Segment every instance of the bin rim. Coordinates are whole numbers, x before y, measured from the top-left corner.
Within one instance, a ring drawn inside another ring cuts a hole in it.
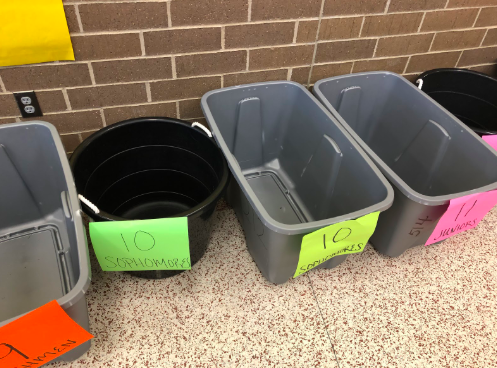
[[[328,82],[360,76],[383,75],[391,75],[401,80],[410,87],[423,94],[434,104],[455,120],[459,127],[471,135],[486,147],[497,159],[497,152],[486,142],[481,140],[479,136],[464,124],[451,113],[412,83],[397,73],[386,71],[376,71],[370,72],[355,73],[323,79],[316,82],[313,88],[313,92],[322,103],[361,146],[374,161],[389,180],[405,195],[412,200],[423,205],[434,206],[449,204],[450,200],[472,194],[480,193],[492,190],[497,189],[497,181],[493,183],[474,189],[445,195],[435,196],[430,196],[419,193],[413,189],[404,181],[387,165],[369,147],[355,132],[345,121],[335,109],[324,95],[320,89],[321,85]]]
[[[211,204],[218,201],[223,194],[229,180],[229,172],[227,164],[223,154],[219,148],[212,139],[208,137],[206,133],[191,126],[188,122],[178,119],[166,117],[139,117],[125,120],[105,127],[97,131],[84,140],[76,149],[73,153],[70,160],[70,166],[73,171],[78,160],[84,150],[93,142],[105,133],[119,128],[124,126],[136,124],[143,122],[158,122],[176,124],[191,130],[192,134],[195,134],[202,139],[206,139],[212,144],[215,149],[219,150],[219,154],[222,161],[222,172],[217,186],[213,192],[205,199],[197,205],[188,210],[171,217],[196,217],[201,215],[210,208]],[[83,202],[81,204],[86,214],[96,221],[132,221],[131,219],[115,216],[101,209],[98,215]]]
[[[51,123],[39,120],[34,121],[8,124],[0,126],[0,129],[17,126],[23,126],[28,127],[37,125],[48,129],[53,137],[53,141],[60,158],[60,162],[63,170],[68,192],[75,228],[79,269],[79,278],[68,293],[57,299],[58,304],[63,308],[66,309],[72,306],[85,296],[91,282],[91,274],[88,249],[85,230],[83,223],[81,209],[77,195],[74,181],[65,150],[57,130]],[[7,320],[0,321],[0,326],[11,322],[28,313],[28,312],[18,315]]]
[[[439,73],[449,72],[453,72],[474,75],[480,77],[486,78],[494,82],[497,82],[497,79],[484,73],[468,69],[460,68],[437,68],[435,69],[429,70],[424,72],[419,75],[416,79],[422,79],[431,75]]]
[[[269,82],[263,82],[227,87],[213,90],[204,94],[201,100],[201,107],[212,132],[214,138],[225,156],[232,173],[250,204],[263,224],[270,229],[278,233],[289,235],[293,235],[306,234],[331,225],[345,221],[356,219],[373,212],[383,211],[391,207],[394,195],[393,189],[381,172],[374,164],[352,137],[336,120],[334,116],[322,106],[319,102],[305,87],[298,83],[290,81],[273,81]],[[381,201],[368,207],[353,212],[327,219],[296,224],[284,224],[272,218],[266,210],[244,176],[236,159],[229,149],[217,125],[207,102],[210,96],[220,93],[241,89],[248,88],[266,87],[270,85],[280,85],[282,84],[297,87],[316,103],[316,106],[322,110],[348,140],[370,167],[373,172],[384,186],[386,190],[385,198]]]

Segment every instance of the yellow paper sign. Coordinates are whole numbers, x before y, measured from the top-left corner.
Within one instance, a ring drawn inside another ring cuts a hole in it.
[[[362,252],[369,239],[375,230],[379,214],[379,212],[375,212],[359,218],[355,220],[351,220],[331,225],[304,236],[302,240],[298,265],[295,273],[294,278],[308,271],[334,257],[340,255]]]
[[[62,0],[0,0],[0,66],[20,65],[61,60],[75,60],[63,6]]]

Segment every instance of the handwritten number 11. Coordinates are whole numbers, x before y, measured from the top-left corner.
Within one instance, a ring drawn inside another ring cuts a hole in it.
[[[472,206],[466,213],[464,216],[465,218],[469,213],[475,206],[478,200],[475,200],[475,201]],[[464,204],[461,208],[461,209],[455,219],[456,222],[458,218],[464,208],[466,204],[465,202]]]

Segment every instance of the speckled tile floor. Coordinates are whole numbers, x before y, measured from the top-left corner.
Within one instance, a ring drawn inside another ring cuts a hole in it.
[[[364,253],[349,256],[345,263],[332,270],[315,270],[279,286],[267,282],[261,275],[246,249],[243,233],[232,209],[223,205],[215,214],[215,225],[207,253],[193,269],[170,279],[146,280],[133,277],[125,273],[102,272],[96,261],[92,258],[93,280],[87,295],[91,328],[94,337],[90,351],[78,360],[70,363],[53,363],[50,367],[300,367],[328,367],[332,368],[369,367],[497,367],[497,251],[496,240],[497,208],[490,212],[477,228],[461,234],[438,245],[412,248],[399,258],[389,258],[376,253],[369,245]]]

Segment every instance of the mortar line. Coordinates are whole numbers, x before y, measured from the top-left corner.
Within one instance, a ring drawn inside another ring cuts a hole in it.
[[[144,36],[143,32],[140,32],[139,35],[140,44],[142,55],[143,56],[147,55],[146,54],[145,49],[145,45]]]
[[[472,28],[474,28],[477,22],[481,12],[483,8],[480,8],[475,19],[473,23]]]
[[[287,72],[287,80],[290,81],[291,81],[292,74],[293,72],[293,68],[289,68]]]
[[[180,108],[179,101],[176,101],[175,105],[176,109],[176,111],[177,119],[180,119]]]
[[[430,52],[432,49],[432,47],[434,43],[434,41],[436,37],[437,33],[434,33],[432,40],[430,44],[428,52]]]
[[[249,67],[250,55],[250,50],[247,49],[246,62],[246,71],[249,71]]]
[[[299,25],[299,21],[297,21],[296,23],[295,21],[294,34],[292,44],[296,44],[297,37]]]
[[[379,37],[376,41],[374,50],[372,58],[375,58],[376,53],[379,42],[379,38],[380,39]]]
[[[483,43],[488,34],[489,29],[487,29],[480,43],[479,47],[482,47],[483,45]]]
[[[349,73],[349,74],[354,72],[355,63],[357,62],[353,61],[352,64],[351,69]]]
[[[406,74],[408,66],[410,62],[411,58],[411,57],[410,55],[405,66],[402,74]]]
[[[449,4],[450,0],[447,0],[446,5],[445,3],[444,9],[448,9],[447,8]]]
[[[384,14],[387,14],[388,12],[391,1],[392,0],[388,0],[385,7]]]
[[[362,21],[359,33],[359,38],[361,34],[365,23],[365,17],[366,19],[365,15],[362,20]]]
[[[320,10],[317,29],[315,37],[314,48],[308,77],[306,87],[308,87],[310,83],[316,56],[318,44],[319,33],[320,31],[320,27],[323,15],[325,0],[322,0]]]
[[[92,84],[92,85],[96,85],[94,73],[91,63],[92,62],[87,62],[88,66],[90,77]]]
[[[2,79],[0,75],[0,88],[4,93],[8,92]]]
[[[251,22],[252,5],[252,0],[248,0],[248,12],[247,21],[250,22]]]
[[[224,75],[221,75],[221,88],[224,88]]]
[[[104,113],[103,108],[98,109],[100,110],[100,114],[102,119],[103,127],[106,127],[107,125]]]
[[[74,5],[75,9],[75,13],[77,20],[78,26],[81,33],[84,32],[83,26],[81,18],[79,11],[79,4],[76,4]]]
[[[424,12],[421,20],[420,24],[416,33],[420,33],[422,26],[423,25],[426,14],[426,12]]]
[[[171,8],[171,1],[169,1],[166,3],[167,13],[168,28],[171,28],[172,26]]]
[[[172,56],[171,59],[172,75],[172,79],[177,79],[177,75],[176,66],[175,56]]]
[[[69,97],[67,93],[67,89],[66,88],[62,88],[62,92],[66,105],[66,111],[71,111],[72,109],[70,102]]]
[[[147,102],[152,102],[151,90],[150,83],[151,82],[146,81],[145,84],[146,88]]]
[[[455,65],[455,67],[457,67],[459,63],[464,51],[461,51],[461,52]]]
[[[225,48],[225,26],[221,27],[221,50],[224,50]]]

